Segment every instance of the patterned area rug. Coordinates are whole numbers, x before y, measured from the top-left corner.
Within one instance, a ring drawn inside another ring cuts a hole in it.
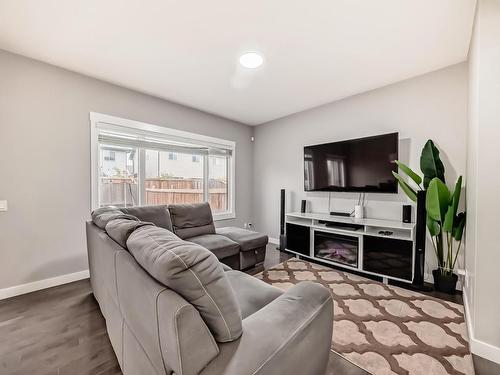
[[[401,288],[391,286],[355,275],[297,259],[291,259],[255,276],[281,289],[286,290],[300,281],[309,280],[321,283],[331,290],[334,300],[334,321],[332,350],[369,372],[376,375],[405,374],[415,375],[474,374],[472,359],[469,351],[466,325],[462,306]]]

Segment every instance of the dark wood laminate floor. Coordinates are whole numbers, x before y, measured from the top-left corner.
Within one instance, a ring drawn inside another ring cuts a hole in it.
[[[107,335],[104,319],[91,292],[88,279],[0,301],[0,375],[42,375],[121,374],[118,364]]]
[[[0,301],[0,375],[117,375],[121,372],[107,335],[104,319],[101,314],[97,303],[93,297],[88,279]],[[344,375],[364,375],[369,374],[331,351],[327,374]],[[263,266],[254,269],[248,272],[254,274],[277,264],[291,257],[276,250],[274,245],[268,245],[266,260]],[[476,356],[476,375],[499,374],[497,365]]]

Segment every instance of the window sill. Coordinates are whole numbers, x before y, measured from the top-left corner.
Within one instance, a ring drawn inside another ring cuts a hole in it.
[[[216,221],[226,220],[231,219],[235,219],[236,217],[235,213],[231,212],[232,213],[227,213],[213,214],[213,220]]]

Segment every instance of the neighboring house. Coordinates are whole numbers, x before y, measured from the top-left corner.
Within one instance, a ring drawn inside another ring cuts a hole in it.
[[[146,178],[150,179],[175,177],[176,178],[196,179],[203,178],[203,156],[186,154],[182,153],[151,150],[146,150]],[[133,176],[136,172],[137,157],[135,151],[117,147],[110,146],[101,149],[101,176],[106,177],[126,177]],[[227,164],[224,157],[214,156],[209,156],[209,167],[210,179],[225,181],[227,180]]]

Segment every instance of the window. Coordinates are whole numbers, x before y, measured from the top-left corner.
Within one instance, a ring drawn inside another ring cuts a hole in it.
[[[115,155],[115,151],[108,150],[104,152],[104,160],[107,161],[115,161],[116,156]]]
[[[92,153],[92,208],[112,205],[123,207],[138,205],[149,205],[209,202],[213,212],[215,220],[235,217],[234,208],[234,158],[235,146],[233,142],[138,122],[95,113],[91,113]]]

